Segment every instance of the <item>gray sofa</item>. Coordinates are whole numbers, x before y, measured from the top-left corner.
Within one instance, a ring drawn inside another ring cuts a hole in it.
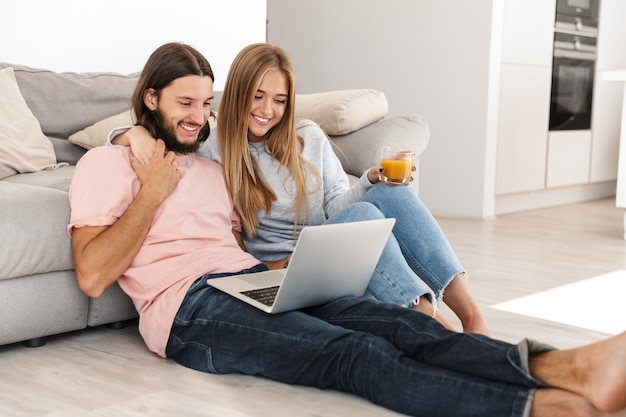
[[[46,336],[83,329],[89,326],[122,323],[137,316],[133,304],[117,285],[112,286],[100,298],[90,298],[81,292],[75,281],[71,244],[66,232],[69,216],[68,191],[75,163],[87,150],[67,140],[70,136],[112,116],[128,110],[131,93],[138,76],[107,73],[61,73],[0,62],[0,71],[11,66],[24,100],[40,124],[42,133],[52,142],[57,162],[65,165],[57,168],[10,175],[0,179],[0,345],[22,342],[29,346],[43,345]],[[424,119],[417,115],[376,120],[348,134],[330,136],[347,173],[354,179],[376,162],[378,150],[383,144],[401,144],[412,147],[419,156],[426,148],[429,138],[429,129]]]

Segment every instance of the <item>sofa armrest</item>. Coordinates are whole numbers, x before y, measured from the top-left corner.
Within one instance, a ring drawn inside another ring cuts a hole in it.
[[[349,134],[338,136],[330,136],[335,151],[347,173],[358,177],[371,167],[379,164],[381,147],[388,145],[398,145],[414,150],[416,155],[416,161],[426,148],[430,137],[430,131],[428,123],[422,116],[416,114],[412,115],[392,117],[375,122]]]

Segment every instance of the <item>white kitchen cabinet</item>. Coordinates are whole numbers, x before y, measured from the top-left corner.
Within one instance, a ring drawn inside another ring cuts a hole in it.
[[[604,183],[617,180],[617,170],[620,115],[622,92],[616,85],[601,79],[600,74],[603,70],[626,65],[626,52],[622,47],[626,34],[623,18],[626,14],[626,3],[622,0],[601,0],[600,7],[597,60],[594,87],[591,131],[549,132],[548,128],[553,39],[556,1],[547,2],[515,0],[505,2],[499,125],[498,136],[496,196],[566,187]]]
[[[602,74],[602,78],[608,82],[619,83],[624,92],[623,97],[621,121],[620,150],[619,151],[619,165],[616,192],[616,206],[622,208],[626,208],[626,68],[619,70],[607,71]],[[624,219],[624,240],[626,240],[626,212],[625,210]]]
[[[502,64],[500,104],[496,166],[496,195],[501,194],[540,190],[545,187],[549,112],[551,77],[551,69],[546,67],[512,64]]]
[[[622,104],[622,90],[618,84],[602,79],[602,71],[596,71],[592,116],[592,130],[590,182],[595,183],[609,181],[615,181],[617,177],[620,128],[620,112]]]
[[[502,54],[496,168],[496,195],[533,191],[544,189],[546,180],[546,164],[550,102],[551,72],[556,0],[509,0],[504,3],[504,19],[502,41]]]
[[[556,0],[505,0],[504,5],[504,28],[502,42],[502,63],[515,63],[536,66],[551,66],[553,46],[552,38],[553,38],[556,7]]]
[[[584,184],[589,181],[590,154],[591,144],[591,130],[573,130],[571,131],[551,131],[548,136],[548,149],[547,166],[546,187],[557,187]]]
[[[622,99],[623,91],[622,86],[618,83],[604,79],[602,75],[605,71],[609,71],[619,68],[626,68],[626,50],[623,46],[626,42],[626,26],[623,21],[626,16],[626,0],[600,0],[598,47],[596,66],[596,76],[594,88],[594,98],[592,120],[592,148],[590,182],[598,182],[616,180],[618,160]]]

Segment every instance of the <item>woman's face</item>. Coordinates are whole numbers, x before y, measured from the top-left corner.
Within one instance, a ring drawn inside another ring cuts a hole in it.
[[[249,117],[248,134],[248,140],[252,142],[259,142],[264,140],[266,135],[270,129],[279,124],[283,117],[288,103],[288,95],[289,89],[287,77],[281,70],[271,70],[264,76],[254,97],[250,111]]]

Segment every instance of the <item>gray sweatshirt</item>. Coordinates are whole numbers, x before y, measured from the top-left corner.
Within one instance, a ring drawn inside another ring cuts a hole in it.
[[[301,119],[297,121],[298,133],[304,140],[303,157],[317,169],[321,177],[322,184],[317,191],[309,195],[309,217],[303,214],[294,233],[294,220],[295,210],[293,203],[295,192],[289,171],[267,153],[264,147],[264,142],[249,143],[249,148],[259,167],[267,183],[278,197],[272,206],[271,214],[267,215],[266,211],[258,211],[259,225],[254,236],[250,237],[244,236],[244,240],[247,250],[258,259],[270,261],[281,259],[291,255],[300,230],[305,226],[323,224],[327,218],[348,205],[361,199],[367,190],[372,186],[365,172],[354,186],[350,187],[348,178],[323,131],[315,123],[308,120]],[[214,128],[211,134],[198,151],[199,155],[221,163],[215,130]],[[315,189],[315,182],[311,179],[310,190]]]

